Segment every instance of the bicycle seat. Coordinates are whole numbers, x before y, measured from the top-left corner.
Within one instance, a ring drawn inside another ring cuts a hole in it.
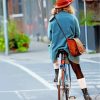
[[[59,49],[58,51],[58,55],[60,53],[68,53],[63,49]]]
[[[68,55],[67,52],[63,49],[59,49],[57,55],[58,58],[59,56],[59,54],[64,54]]]

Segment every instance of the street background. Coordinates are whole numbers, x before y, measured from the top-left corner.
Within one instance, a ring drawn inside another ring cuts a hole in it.
[[[0,96],[0,100],[42,100],[57,100],[57,92],[55,84],[53,83],[54,73],[53,66],[50,60],[49,56],[48,47],[48,43],[38,42],[34,38],[30,44],[30,47],[29,52],[23,53],[11,53],[7,56],[3,55],[5,54],[0,54]],[[80,57],[81,58],[80,61],[81,67],[85,75],[89,92],[93,99],[94,100],[100,100],[100,53],[96,53],[98,54],[85,54]],[[83,100],[83,97],[80,89],[73,71],[72,72],[72,84],[71,95],[75,96],[78,98],[75,100]]]
[[[49,56],[48,44],[49,42],[47,36],[47,30],[49,19],[51,15],[50,13],[53,6],[56,0],[0,0],[0,100],[53,100],[57,100],[57,90],[55,85],[53,81],[54,77],[54,72],[52,63]],[[100,100],[100,9],[100,0],[75,0],[72,4],[76,10],[75,15],[76,15],[78,19],[80,24],[81,34],[80,38],[85,45],[88,52],[89,53],[83,54],[80,58],[80,62],[82,70],[86,78],[87,86],[90,94],[93,99],[94,100]],[[75,76],[73,72],[74,71],[71,71],[72,81],[71,95],[76,96],[77,100],[83,100],[83,97]]]

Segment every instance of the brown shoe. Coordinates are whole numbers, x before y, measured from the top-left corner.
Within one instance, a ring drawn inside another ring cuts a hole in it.
[[[83,95],[85,100],[91,100],[93,99],[89,96],[87,88],[83,88],[85,89],[82,89]]]
[[[58,77],[59,69],[55,69],[55,75],[54,82],[58,82]]]
[[[84,99],[87,100],[92,100],[90,96],[86,94],[84,94]]]

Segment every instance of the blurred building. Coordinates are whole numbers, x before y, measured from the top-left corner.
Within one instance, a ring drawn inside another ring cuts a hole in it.
[[[42,35],[46,35],[47,25],[48,20],[49,18],[50,12],[49,12],[52,6],[52,2],[49,0],[7,0],[8,2],[8,15],[10,19],[13,19],[17,21],[17,25],[19,30],[23,31],[28,34],[30,35],[34,35],[38,34]]]
[[[50,15],[51,10],[53,6],[53,2],[54,4],[55,0],[7,0],[8,2],[8,15],[10,19],[13,19],[17,21],[18,27],[21,31],[25,31],[27,34],[34,35],[38,34],[42,35],[42,36],[47,34],[47,25]],[[78,1],[76,0],[77,1],[73,3],[74,6],[77,10],[78,8]],[[78,15],[78,12],[76,12],[76,15]]]
[[[92,21],[98,23],[98,24],[93,27],[94,29],[95,45],[96,51],[96,52],[100,52],[100,0],[86,0],[87,5],[87,9],[88,13],[90,10],[93,14]]]
[[[23,6],[22,1],[24,0],[7,0],[8,11],[8,15],[9,19],[13,19],[17,22],[17,26],[20,31],[24,31],[23,17]]]
[[[87,7],[87,11],[89,11],[93,12],[94,16],[93,17],[93,21],[99,21],[100,23],[100,0],[86,0]]]
[[[91,50],[96,50],[96,52],[100,52],[100,0],[85,0],[86,2],[86,7],[85,5],[86,9],[86,13],[87,17],[88,18],[84,19],[84,0],[78,0],[79,10],[78,10],[80,15],[81,12],[82,17],[80,17],[80,23],[83,24],[83,21],[87,20],[87,29],[88,43],[88,48]],[[85,44],[85,34],[83,33],[85,33],[84,29],[84,25],[80,25],[81,27],[81,38],[84,42]]]
[[[1,29],[3,17],[3,9],[2,0],[0,0],[0,31]]]
[[[50,10],[52,6],[52,2],[51,4],[50,0],[23,0],[23,9],[24,17],[25,29],[27,32],[27,33],[35,35],[39,34],[43,36],[44,35],[46,35],[47,25],[48,19],[50,14]]]
[[[52,7],[53,7],[53,2],[54,4],[55,0],[7,0],[8,12],[8,16],[11,20],[12,19],[16,20],[18,29],[22,32],[24,32],[29,35],[36,36],[36,35],[40,35],[42,36],[47,35],[47,30],[48,20],[50,16],[50,12]],[[95,28],[92,26],[87,27],[88,29],[88,41],[89,49],[94,50],[95,50],[96,46],[96,44],[100,45],[100,44],[98,44],[100,41],[100,35],[97,35],[96,37],[95,32],[96,34],[95,30],[97,30],[97,33],[100,34],[100,25],[97,25],[99,26]],[[92,17],[93,19],[92,21],[100,22],[100,0],[85,0],[87,2],[86,3],[87,13],[89,12],[87,11],[92,11],[94,13]],[[78,18],[79,16],[79,12],[84,11],[84,4],[83,2],[84,0],[79,0],[75,0],[73,4],[76,10],[76,14]],[[84,26],[81,26],[81,38],[84,43],[85,43],[85,37]],[[2,8],[2,0],[0,0],[0,15],[3,15]],[[94,40],[98,41],[98,43],[92,41],[96,41]],[[90,36],[90,32],[91,34],[91,39]],[[84,17],[84,12],[83,15]],[[96,39],[94,38],[97,37]],[[100,47],[96,47],[99,48],[100,48]]]

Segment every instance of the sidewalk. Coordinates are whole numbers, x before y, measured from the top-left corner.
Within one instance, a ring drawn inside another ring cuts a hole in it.
[[[31,59],[35,60],[35,61],[40,59],[40,61],[43,56],[45,59],[50,61],[48,49],[48,44],[47,43],[39,42],[38,43],[35,39],[35,41],[33,41],[30,43],[30,47],[28,52],[20,53],[10,53],[7,57],[4,53],[0,54],[0,58],[4,58],[8,59],[6,58],[13,59],[18,59],[16,60],[20,59],[18,60],[23,59],[21,60],[27,59]],[[90,54],[87,53],[82,55],[79,57],[82,59],[88,58],[87,59],[93,58],[97,58],[100,63],[100,53]]]
[[[20,61],[18,60],[26,61],[26,60],[35,62],[36,64],[37,61],[40,62],[38,61],[42,62],[43,60],[44,59],[45,59],[50,62],[49,54],[48,49],[48,44],[46,43],[34,41],[33,40],[30,44],[30,47],[28,52],[20,53],[11,53],[7,55],[3,54],[5,53],[0,53],[0,58],[4,59],[8,59],[18,61],[16,60]]]
[[[0,57],[11,58],[15,59],[14,58],[16,59],[17,56],[17,59],[24,58],[22,57],[27,58],[32,58],[32,60],[35,56],[35,58],[39,55],[37,54],[42,54],[43,52],[47,53],[47,59],[49,55],[48,48],[48,44],[47,43],[39,42],[38,42],[35,40],[30,43],[30,47],[28,52],[20,53],[10,53],[7,57],[4,53],[0,54]],[[80,58],[98,58],[99,60],[98,61],[100,62],[100,53],[90,54],[87,53],[82,55],[81,54]],[[27,55],[28,55],[28,56],[27,57]],[[31,56],[32,55],[34,56]]]

